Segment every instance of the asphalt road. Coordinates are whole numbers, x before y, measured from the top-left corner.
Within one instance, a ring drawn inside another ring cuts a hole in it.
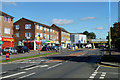
[[[71,80],[74,78],[75,79],[79,79],[77,80],[83,79],[87,80],[98,79],[114,79],[119,80],[120,75],[120,71],[119,68],[106,67],[104,66],[98,65],[96,64],[100,61],[102,54],[102,52],[98,49],[94,50],[90,50],[84,49],[86,50],[80,50],[72,52],[73,51],[65,51],[60,54],[53,55],[48,57],[43,57],[31,60],[27,60],[22,62],[17,62],[9,64],[3,64],[2,67],[1,79],[5,80],[8,79],[14,80],[33,79],[40,79],[40,80],[44,79],[48,80],[49,79],[53,80],[53,79],[57,80],[61,80],[61,78],[66,80],[66,78],[70,79],[71,77]],[[78,55],[72,55],[70,54],[75,54],[77,53],[81,53]]]

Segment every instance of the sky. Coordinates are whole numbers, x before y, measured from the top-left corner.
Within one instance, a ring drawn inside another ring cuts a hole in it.
[[[53,24],[55,24],[59,26],[64,28],[71,33],[81,33],[85,31],[92,32],[93,32],[96,34],[97,38],[100,38],[105,39],[108,34],[109,28],[109,3],[107,2],[4,2],[6,3],[2,3],[2,11],[8,14],[9,14],[14,17],[14,22],[18,20],[23,17],[24,17],[31,20],[36,21],[40,23],[45,24],[50,26]],[[118,2],[111,2],[111,25],[112,27],[115,22],[118,22]]]

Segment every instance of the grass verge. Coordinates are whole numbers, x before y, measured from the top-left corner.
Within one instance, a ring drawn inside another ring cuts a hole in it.
[[[10,62],[18,60],[26,59],[33,58],[37,57],[50,55],[55,54],[59,54],[57,53],[49,53],[45,54],[40,54],[32,56],[23,57],[10,59],[11,60],[4,60],[0,61],[0,63]]]

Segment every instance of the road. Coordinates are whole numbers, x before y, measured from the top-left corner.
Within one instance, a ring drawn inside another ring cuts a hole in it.
[[[21,62],[17,62],[9,64],[3,64],[2,67],[1,79],[5,80],[8,79],[14,80],[33,79],[44,79],[48,80],[48,78],[52,80],[55,79],[55,80],[59,80],[68,78],[68,79],[72,78],[80,80],[81,79],[89,80],[96,79],[114,79],[119,80],[120,75],[120,71],[119,68],[115,68],[102,66],[97,64],[100,60],[102,55],[102,53],[100,49],[91,50],[93,49],[83,49],[85,50],[70,51],[65,51],[59,54],[54,55],[46,57],[41,57],[36,59],[28,60]]]

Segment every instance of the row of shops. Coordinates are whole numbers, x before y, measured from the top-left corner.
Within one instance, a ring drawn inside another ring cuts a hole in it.
[[[22,40],[19,45],[19,46],[23,45],[28,47],[29,48],[31,49],[29,50],[38,50],[39,49],[39,45],[42,46],[48,45],[49,46],[54,46],[59,45],[59,41],[45,40],[38,40],[40,41],[34,40]],[[0,37],[0,48],[3,49],[6,47],[14,47],[14,42],[15,42],[14,38],[12,38]],[[71,44],[71,41],[61,41],[61,46],[64,48],[66,48],[68,44]]]
[[[38,50],[39,48],[39,44],[40,46],[41,47],[46,45],[51,46],[55,46],[59,45],[59,41],[55,41],[47,40],[42,40],[38,41],[34,40],[24,40],[26,41],[23,40],[22,42],[24,46],[28,46],[27,47],[31,49],[29,50]],[[63,43],[63,40],[61,45],[64,49],[65,48],[68,46],[66,45],[72,43],[69,41],[64,41]]]
[[[6,47],[14,47],[14,41],[16,41],[12,38],[0,37],[0,48],[3,49]]]

